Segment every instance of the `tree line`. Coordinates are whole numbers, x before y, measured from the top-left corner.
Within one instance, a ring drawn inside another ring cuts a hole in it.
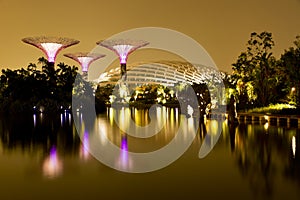
[[[15,70],[7,69],[3,69],[0,79],[0,111],[4,113],[27,112],[37,111],[50,112],[57,112],[57,111],[69,108],[71,105],[73,84],[76,77],[78,68],[74,66],[72,67],[59,62],[56,69],[49,67],[48,61],[43,57],[38,59],[38,64],[30,63],[26,69],[23,68]]]
[[[232,94],[236,97],[239,109],[247,109],[255,107],[264,107],[270,104],[283,103],[288,103],[300,107],[300,36],[296,36],[293,46],[288,49],[284,50],[279,59],[276,59],[272,51],[275,45],[272,35],[272,33],[264,31],[265,32],[258,33],[254,32],[250,34],[250,38],[246,44],[246,50],[244,51],[238,56],[237,61],[232,64],[232,74],[228,74],[226,78],[225,83],[231,94]]]
[[[232,74],[226,73],[223,79],[228,97],[235,96],[237,103],[237,108],[241,110],[251,108],[268,106],[269,104],[286,103],[294,105],[300,109],[300,36],[297,36],[293,46],[283,52],[279,59],[276,59],[272,51],[275,43],[270,32],[263,32],[259,33],[253,32],[246,44],[246,50],[241,53],[232,65]],[[114,86],[110,85],[100,87],[84,80],[78,72],[78,68],[74,66],[69,66],[63,63],[59,63],[56,68],[50,66],[47,60],[43,57],[38,59],[38,64],[30,63],[27,67],[15,70],[7,69],[3,69],[0,79],[0,112],[5,113],[41,111],[46,112],[57,112],[71,108],[72,104],[72,96],[76,95],[81,98],[86,98],[82,93],[90,93],[95,100],[90,99],[78,100],[85,103],[94,102],[96,111],[102,111],[105,106],[109,103]],[[159,99],[167,104],[176,104],[176,98],[171,98],[170,88],[162,88],[158,86],[147,86],[138,88],[131,98],[136,101],[134,105],[152,103]],[[205,106],[209,104],[211,100],[209,94],[207,94],[207,85],[193,85],[194,90],[199,94],[199,98],[205,97],[205,99],[199,99],[199,105],[204,105],[203,110]],[[156,91],[161,90],[160,94],[164,93],[164,98],[160,97]],[[75,86],[74,82],[78,78],[80,83]]]

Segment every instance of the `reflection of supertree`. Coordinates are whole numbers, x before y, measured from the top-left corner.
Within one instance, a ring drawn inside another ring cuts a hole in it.
[[[82,69],[82,74],[84,79],[87,80],[88,78],[88,71],[89,67],[92,62],[105,56],[106,55],[93,53],[89,53],[77,52],[79,53],[74,53],[64,54],[64,56],[68,57],[76,61],[81,65]]]
[[[68,47],[79,43],[79,41],[77,40],[61,37],[41,36],[37,36],[39,37],[28,37],[21,40],[26,43],[34,46],[42,50],[47,56],[48,61],[50,65],[50,66],[54,67],[54,65],[56,58],[57,54],[63,49]]]
[[[121,136],[120,150],[120,154],[116,164],[119,169],[123,170],[127,170],[131,168],[132,166],[132,162],[128,154],[128,146],[127,135],[125,134]]]
[[[86,131],[85,131],[82,138],[82,143],[80,149],[80,154],[79,152],[80,157],[84,159],[85,160],[87,160],[89,157],[90,144],[89,143],[89,133]]]
[[[44,160],[43,165],[43,172],[44,176],[48,177],[49,178],[54,178],[62,174],[63,167],[62,162],[59,158],[57,152],[57,150],[55,146],[52,146],[50,150],[50,153],[48,157]]]
[[[98,45],[105,47],[113,51],[119,56],[121,67],[121,74],[122,80],[126,80],[126,64],[128,56],[131,53],[137,49],[144,46],[148,45],[149,43],[145,41],[139,40],[131,40],[117,39],[115,40],[106,40],[97,42]]]

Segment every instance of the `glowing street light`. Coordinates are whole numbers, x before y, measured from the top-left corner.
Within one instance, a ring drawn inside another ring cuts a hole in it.
[[[296,88],[294,87],[292,87],[291,90],[293,92],[295,92]]]

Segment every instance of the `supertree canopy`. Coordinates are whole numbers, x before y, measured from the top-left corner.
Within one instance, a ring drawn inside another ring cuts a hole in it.
[[[34,46],[42,50],[47,56],[48,62],[53,64],[54,65],[56,58],[57,54],[63,49],[68,47],[79,43],[79,41],[73,39],[61,37],[45,36],[39,36],[35,37],[31,37],[23,38],[22,40],[23,42]]]
[[[126,64],[127,59],[129,54],[139,48],[145,46],[149,44],[150,43],[142,40],[132,40],[126,39],[128,40],[122,39],[117,39],[113,40],[113,39],[111,40],[105,40],[97,42],[97,45],[99,45],[107,48],[113,51],[119,56],[120,62],[122,64]]]
[[[137,49],[141,47],[145,46],[149,44],[150,43],[142,40],[138,40],[120,39],[112,39],[110,40],[105,40],[97,42],[97,45],[99,45],[107,48],[113,51],[119,56],[121,67],[121,75],[124,76],[126,72],[126,64],[128,56],[131,53]]]
[[[68,57],[74,60],[80,64],[81,66],[84,79],[86,79],[87,81],[88,71],[89,67],[92,62],[105,56],[106,55],[94,53],[82,52],[78,52],[76,53],[72,53],[64,54],[64,56]]]

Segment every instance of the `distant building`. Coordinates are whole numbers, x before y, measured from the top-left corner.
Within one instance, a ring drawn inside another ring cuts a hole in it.
[[[215,83],[222,83],[221,73],[217,69],[210,67],[201,65],[197,65],[186,62],[176,61],[159,61],[157,62],[139,63],[131,65],[127,65],[127,75],[126,84],[129,86],[137,86],[145,84],[158,84],[166,86],[173,86],[179,83],[186,83],[190,84],[197,83],[207,83],[212,81]],[[107,84],[111,84],[115,85],[121,78],[120,68],[121,67],[117,66],[109,69],[100,75],[96,81],[102,86]]]

